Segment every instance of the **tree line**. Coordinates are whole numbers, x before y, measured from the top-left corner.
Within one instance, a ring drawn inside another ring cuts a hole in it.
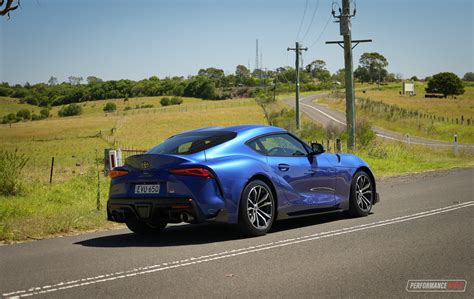
[[[212,67],[204,69],[200,69],[196,75],[187,77],[168,77],[161,79],[156,76],[137,81],[129,80],[110,80],[106,81],[94,76],[90,76],[85,79],[77,76],[69,76],[67,82],[59,83],[57,77],[51,76],[47,82],[32,85],[28,83],[11,85],[5,82],[0,84],[0,96],[19,98],[21,103],[26,103],[42,107],[58,106],[87,101],[134,97],[157,96],[182,96],[216,100],[239,97],[253,97],[263,90],[275,89],[276,92],[286,92],[294,90],[294,84],[296,80],[296,70],[292,67],[279,67],[274,70],[256,69],[252,71],[243,65],[238,65],[233,73],[226,75],[222,69]],[[344,68],[332,74],[326,67],[325,61],[319,59],[311,62],[301,69],[300,75],[301,91],[313,91],[344,86],[345,76]],[[382,54],[375,52],[371,53],[364,53],[360,58],[358,67],[354,72],[354,77],[360,82],[392,82],[402,79],[400,75],[391,74],[387,71],[388,61]],[[472,73],[467,73],[464,79],[472,79]]]

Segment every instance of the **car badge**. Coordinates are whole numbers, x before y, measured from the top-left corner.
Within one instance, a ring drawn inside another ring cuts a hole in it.
[[[142,164],[142,168],[145,169],[149,169],[150,167],[150,163],[147,161],[143,161]]]

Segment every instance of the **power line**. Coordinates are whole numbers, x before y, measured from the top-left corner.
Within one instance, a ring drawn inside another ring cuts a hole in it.
[[[329,23],[332,18],[332,15],[329,15],[329,17],[326,22],[321,32],[317,38],[308,48],[311,48],[316,45],[317,42],[321,39],[327,28]]]
[[[303,16],[300,23],[298,31],[296,38],[296,40],[298,40],[301,30],[305,17],[307,9],[308,1],[309,0],[306,0],[305,5]]]
[[[302,39],[300,40],[303,42],[308,34],[313,24],[317,11],[319,6],[320,0],[317,1],[314,11],[313,12],[313,13],[310,23]]]

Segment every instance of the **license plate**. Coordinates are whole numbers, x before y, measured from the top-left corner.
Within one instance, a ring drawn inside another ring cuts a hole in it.
[[[158,184],[143,184],[139,185],[135,185],[135,193],[138,194],[158,194],[160,191],[160,185]]]

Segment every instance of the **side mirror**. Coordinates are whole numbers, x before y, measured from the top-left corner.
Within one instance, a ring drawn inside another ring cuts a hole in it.
[[[310,154],[315,155],[317,155],[325,152],[325,150],[323,145],[318,143],[311,143],[312,153]]]

